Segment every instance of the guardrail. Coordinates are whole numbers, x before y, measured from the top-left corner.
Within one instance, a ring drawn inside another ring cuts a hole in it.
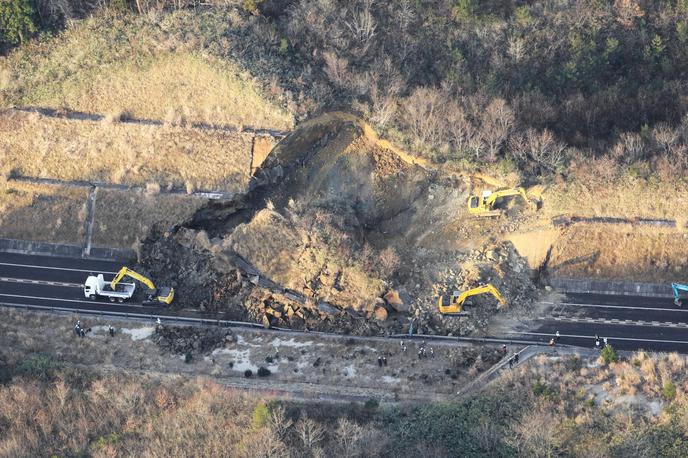
[[[552,278],[550,282],[551,286],[556,290],[561,292],[578,293],[587,293],[611,295],[624,295],[653,297],[672,298],[673,296],[671,285],[667,283],[662,284],[618,281],[590,279]]]

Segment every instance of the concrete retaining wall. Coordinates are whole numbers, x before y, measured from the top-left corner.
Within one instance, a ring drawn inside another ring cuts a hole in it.
[[[560,292],[606,294],[657,297],[673,297],[671,284],[667,283],[658,284],[652,283],[627,282],[603,280],[555,278],[550,280],[550,285],[556,290]]]
[[[78,258],[128,261],[136,258],[134,251],[129,249],[105,248],[92,247],[89,256],[83,256],[83,246],[31,241],[0,238],[0,251],[4,252],[39,255]]]

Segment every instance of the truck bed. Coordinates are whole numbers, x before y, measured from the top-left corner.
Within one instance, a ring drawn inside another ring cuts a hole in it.
[[[129,298],[133,295],[135,288],[135,283],[127,283],[121,282],[117,284],[117,285],[115,290],[112,290],[109,283],[106,283],[104,289],[100,293],[101,295],[111,297],[116,297]]]

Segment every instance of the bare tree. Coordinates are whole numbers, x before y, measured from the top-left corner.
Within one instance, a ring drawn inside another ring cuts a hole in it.
[[[337,423],[337,427],[335,431],[335,439],[338,445],[338,455],[347,457],[356,456],[357,452],[356,447],[360,442],[364,434],[364,430],[360,425],[345,418],[340,418]]]
[[[325,66],[324,70],[330,81],[343,88],[347,88],[351,80],[351,74],[348,69],[349,64],[347,59],[338,57],[337,54],[331,51],[325,51],[323,55]]]
[[[486,108],[481,117],[481,127],[480,134],[488,153],[487,159],[491,162],[495,161],[507,139],[515,120],[514,112],[503,99],[494,99]]]
[[[322,425],[307,417],[305,417],[298,420],[295,426],[296,432],[303,445],[307,449],[314,449],[324,438],[325,431]]]
[[[614,0],[614,9],[617,15],[617,19],[624,27],[629,28],[633,27],[635,20],[644,16],[645,14],[640,5],[638,0]]]
[[[514,447],[524,455],[537,457],[548,457],[553,456],[554,448],[554,437],[558,422],[552,411],[554,407],[550,405],[548,409],[542,406],[537,409],[528,411],[517,424],[514,429],[515,435],[509,440]]]
[[[619,138],[619,142],[614,147],[611,152],[612,155],[619,163],[630,164],[638,160],[644,156],[645,150],[645,142],[639,134],[635,133],[622,133]]]
[[[558,167],[563,164],[566,154],[566,149],[565,145],[556,141],[553,135],[550,131],[546,130],[539,132],[533,129],[528,129],[524,135],[513,137],[510,143],[510,152],[515,158],[523,163],[534,162],[537,167],[554,173]]]
[[[263,428],[251,441],[251,446],[246,452],[246,457],[265,458],[285,458],[289,457],[289,450],[286,446],[273,432]]]
[[[283,406],[276,406],[270,410],[270,416],[268,422],[272,430],[277,436],[281,441],[286,436],[289,430],[293,424],[292,420],[286,416],[285,409]]]
[[[426,145],[431,146],[435,146],[438,142],[441,132],[441,120],[439,114],[441,109],[442,101],[439,91],[433,88],[429,88],[422,87],[414,90],[410,96],[406,98],[403,104],[405,111],[405,121],[414,136],[415,144],[416,148],[420,148]]]
[[[658,146],[663,153],[668,154],[679,141],[680,135],[678,131],[674,129],[666,123],[660,123],[652,130],[652,136]]]
[[[381,269],[381,274],[387,277],[391,277],[395,273],[398,268],[400,264],[400,259],[395,249],[391,246],[384,249],[380,254],[379,260]]]
[[[456,150],[461,152],[469,150],[471,140],[475,135],[475,129],[467,118],[462,106],[456,100],[449,100],[445,106],[445,128],[449,140]]]
[[[350,19],[344,22],[351,35],[353,40],[357,45],[352,51],[355,56],[360,57],[366,54],[376,34],[377,24],[372,12],[372,7],[375,0],[362,0],[362,6],[352,11]]]

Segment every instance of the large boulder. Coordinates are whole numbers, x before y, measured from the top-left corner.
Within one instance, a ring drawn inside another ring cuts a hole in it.
[[[388,316],[388,314],[387,310],[383,307],[376,307],[374,312],[374,316],[377,321],[383,321],[387,320]]]
[[[383,297],[385,301],[390,307],[396,311],[401,313],[405,313],[410,310],[409,306],[403,301],[399,293],[395,290],[389,290]]]

